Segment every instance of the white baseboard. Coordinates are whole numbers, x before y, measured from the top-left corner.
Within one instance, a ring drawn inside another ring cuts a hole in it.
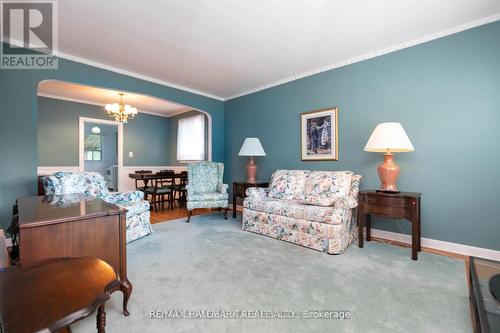
[[[460,244],[427,238],[421,238],[421,245],[426,248],[449,252],[462,255],[479,257],[493,260],[500,261],[500,251]],[[395,241],[407,244],[411,244],[411,236],[409,235],[375,229],[371,229],[371,236],[386,240]]]
[[[426,238],[421,238],[421,245],[427,249],[443,251],[466,256],[471,256],[484,258],[492,260],[500,261],[500,251],[461,244]],[[404,234],[386,231],[372,228],[371,231],[371,236],[379,238],[384,240],[400,242],[406,244],[411,244],[411,236]],[[243,209],[242,205],[237,205],[237,211],[242,211]]]

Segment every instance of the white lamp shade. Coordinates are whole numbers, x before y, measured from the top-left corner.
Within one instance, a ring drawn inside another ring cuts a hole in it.
[[[404,129],[400,123],[392,122],[382,123],[377,125],[370,137],[364,149],[365,151],[372,152],[409,152],[414,151],[414,148]]]
[[[241,156],[266,156],[266,154],[258,138],[246,138],[242,146],[238,155]]]

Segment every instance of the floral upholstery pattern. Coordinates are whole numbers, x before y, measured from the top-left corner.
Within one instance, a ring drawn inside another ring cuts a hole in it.
[[[295,172],[288,170],[279,170],[272,177],[271,186],[275,180],[279,183],[275,189],[282,189],[282,199],[271,196],[272,189],[258,188],[249,188],[244,203],[242,229],[248,231],[261,234],[332,254],[342,253],[356,237],[357,233],[356,211],[357,199],[361,177],[350,172],[322,172],[302,170]],[[304,205],[306,186],[311,193],[315,193],[316,198],[322,197],[328,200],[329,205],[322,206],[312,201]],[[295,181],[290,179],[291,175],[306,176],[304,180]],[[301,193],[297,193],[289,189],[301,189]],[[311,182],[316,181],[322,183],[317,186]],[[344,186],[346,181],[349,181],[348,186]],[[312,178],[308,179],[310,174],[314,174]],[[278,178],[274,178],[278,172]]]
[[[262,198],[267,197],[269,192],[269,188],[255,187],[251,187],[253,188],[247,188],[246,192],[246,196],[252,198]]]
[[[293,243],[331,254],[340,254],[351,244],[357,233],[357,226],[353,218],[349,224],[336,224],[336,225],[293,218],[244,209],[243,214],[243,218],[242,229],[248,231],[264,235]]]
[[[212,192],[198,192],[190,194],[190,197],[189,197],[191,201],[201,201],[222,200],[228,200],[228,193]]]
[[[150,221],[150,213],[149,209],[139,214],[128,217],[127,215],[126,224],[126,235],[127,243],[139,239],[152,233]]]
[[[53,195],[58,196],[72,194],[83,194],[89,197],[96,197],[110,203],[115,204],[127,210],[126,218],[127,232],[127,243],[152,233],[151,223],[150,225],[149,201],[143,200],[144,196],[143,192],[138,191],[134,191],[118,193],[110,193],[107,187],[103,176],[98,173],[92,172],[58,172],[42,178],[42,182],[44,186],[46,195]]]
[[[308,175],[304,187],[304,196],[306,197],[310,196],[315,197],[317,196],[322,197],[327,197],[337,199],[345,196],[349,193],[351,186],[351,182],[353,174],[351,171],[311,171]]]
[[[140,191],[125,191],[127,192],[122,192],[110,193],[108,196],[106,201],[111,203],[120,204],[139,201],[144,199],[144,192]]]
[[[331,206],[327,207],[308,205],[303,205],[300,201],[269,198],[264,199],[254,198],[245,198],[244,203],[243,202],[244,208],[250,209],[256,211],[298,219],[302,219],[331,224],[340,224],[351,218],[351,212],[349,209],[337,208]]]
[[[359,190],[359,187],[360,181],[362,177],[359,175],[355,175],[352,177],[351,186],[351,190],[347,196],[340,198],[335,202],[334,207],[337,208],[342,208],[349,209],[356,208],[358,204],[357,198]]]
[[[269,188],[269,192],[268,196],[273,198],[280,199],[297,199],[301,197],[303,192],[306,179],[309,171],[305,170],[278,170],[271,176],[271,182]]]
[[[189,183],[186,187],[187,191],[187,209],[190,211],[197,208],[228,208],[228,195],[227,191],[228,185],[223,183],[223,177],[224,165],[225,164],[205,161],[204,162],[190,163],[187,168]]]
[[[119,206],[126,209],[127,211],[126,215],[127,219],[133,216],[138,215],[145,212],[149,212],[150,208],[150,206],[149,201],[145,200],[139,200],[141,201],[133,202],[123,202],[119,204]]]
[[[337,199],[329,197],[316,195],[305,195],[301,200],[300,198],[300,203],[308,205],[313,205],[326,207],[334,205]]]

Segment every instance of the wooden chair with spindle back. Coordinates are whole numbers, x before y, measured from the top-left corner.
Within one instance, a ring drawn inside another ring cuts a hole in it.
[[[169,208],[173,208],[173,194],[174,178],[175,172],[172,170],[162,170],[157,173],[155,178],[153,181],[153,186],[147,188],[146,193],[151,195],[152,197],[151,203],[155,211],[159,210],[160,204],[164,209],[164,205],[168,200]],[[167,200],[164,200],[166,196]]]

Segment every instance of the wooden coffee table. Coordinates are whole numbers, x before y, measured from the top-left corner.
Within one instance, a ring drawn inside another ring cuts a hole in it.
[[[120,285],[120,281],[112,267],[100,259],[89,257],[81,257],[79,258],[56,258],[44,260],[34,264],[20,268],[13,267],[4,272],[0,272],[0,315],[3,332],[34,332],[45,331],[50,332],[62,330],[70,331],[69,325],[90,315],[97,309],[97,332],[105,333],[105,303],[110,297],[110,292]]]

